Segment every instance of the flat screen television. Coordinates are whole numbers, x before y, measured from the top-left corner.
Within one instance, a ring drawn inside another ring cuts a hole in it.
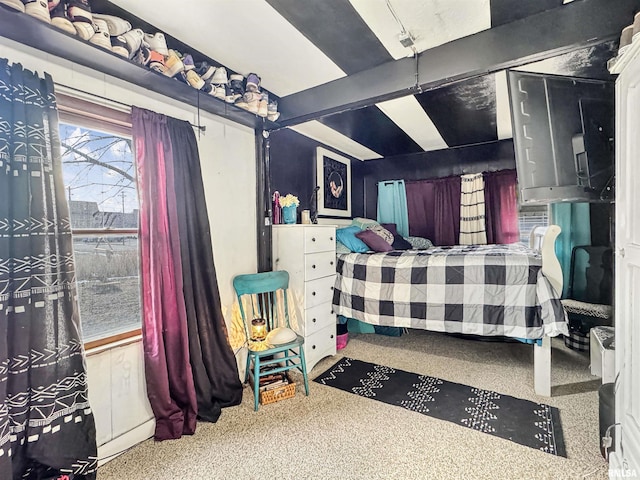
[[[528,204],[562,202],[590,202],[613,201],[614,159],[614,82],[524,72],[510,70],[508,78],[516,164],[521,204]]]

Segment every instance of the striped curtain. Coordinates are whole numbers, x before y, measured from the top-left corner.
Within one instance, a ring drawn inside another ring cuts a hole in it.
[[[461,245],[482,244],[487,244],[485,216],[484,180],[482,173],[476,174],[461,175],[461,194],[460,217],[460,229],[459,242]]]

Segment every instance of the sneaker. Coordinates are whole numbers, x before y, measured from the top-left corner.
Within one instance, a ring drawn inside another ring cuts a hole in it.
[[[91,37],[89,41],[94,44],[111,51],[112,47],[107,22],[103,20],[96,19],[94,22],[95,30],[96,30],[95,34]]]
[[[24,3],[20,0],[0,0],[0,4],[3,4],[19,11],[23,13],[25,12],[25,7]]]
[[[244,95],[244,101],[247,105],[247,109],[252,113],[257,114],[259,110],[259,105],[261,97],[261,93],[248,91]]]
[[[50,12],[55,8],[61,3],[60,0],[48,0],[48,8]]]
[[[223,87],[225,87],[225,99],[224,97],[225,102],[232,104],[240,97],[236,94],[230,84],[227,84]]]
[[[117,36],[112,36],[111,39],[112,51],[117,54],[122,56],[125,58],[129,58],[129,50],[126,41],[122,35]]]
[[[245,93],[244,84],[244,77],[239,74],[232,74],[229,80],[229,84],[234,94],[241,96]]]
[[[259,95],[261,95],[258,105],[257,115],[264,118],[267,117],[268,113],[268,94],[267,92],[263,92]]]
[[[213,92],[213,96],[216,98],[227,101],[226,100],[226,95],[227,97],[226,90],[226,86],[224,85],[215,85],[215,89]]]
[[[196,73],[194,69],[190,69],[184,71],[180,73],[180,77],[179,78],[192,87],[198,89],[198,90],[202,89],[205,85],[205,81]]]
[[[169,55],[165,57],[165,62],[166,70],[164,74],[170,77],[172,77],[185,70],[185,67],[178,53],[173,50],[169,50]]]
[[[274,122],[279,118],[280,114],[278,111],[278,104],[276,100],[269,100],[267,110],[268,110],[267,119]]]
[[[122,35],[132,29],[132,25],[127,21],[119,17],[111,15],[107,15],[103,14],[93,13],[92,16],[94,20],[101,20],[105,21],[108,27],[109,32],[110,36],[115,37]]]
[[[77,35],[84,40],[89,40],[95,35],[96,31],[93,23],[82,22],[73,22],[74,27]]]
[[[67,6],[66,2],[62,1],[50,11],[51,20],[51,24],[56,27],[70,34],[74,35],[76,34],[76,30],[72,22],[68,19],[67,14]]]
[[[195,64],[191,55],[189,54],[184,54],[181,59],[184,66],[184,70],[187,71],[191,70],[195,70]]]
[[[127,56],[129,59],[133,59],[141,48],[143,43],[144,33],[141,29],[137,28],[129,31],[123,34],[118,36],[116,42],[119,48],[125,48],[127,51]]]
[[[24,7],[26,13],[40,20],[49,23],[51,22],[50,15],[48,4],[46,0],[23,0]]]
[[[259,91],[260,83],[260,78],[257,74],[253,73],[251,73],[247,76],[246,85],[246,91],[253,92],[257,92]]]
[[[153,50],[149,50],[148,66],[150,69],[166,75],[167,68],[165,64],[165,56]],[[146,48],[148,47],[142,47],[141,51]]]
[[[217,67],[213,76],[211,80],[211,83],[218,85],[225,85],[230,82],[229,81],[227,74],[227,70],[223,67]]]
[[[246,100],[245,99],[244,95],[237,98],[234,103],[235,106],[241,108],[245,110],[249,110],[249,106]]]
[[[146,33],[144,35],[144,40],[151,50],[153,50],[165,56],[169,56],[169,51],[167,47],[165,36],[162,32],[158,32],[153,35]]]
[[[213,83],[209,81],[216,71],[216,67],[209,65],[205,60],[195,65],[195,70],[198,75],[206,82]]]
[[[75,23],[78,22],[93,23],[93,19],[90,6],[88,0],[67,0],[68,5],[67,9],[67,13],[70,20]]]

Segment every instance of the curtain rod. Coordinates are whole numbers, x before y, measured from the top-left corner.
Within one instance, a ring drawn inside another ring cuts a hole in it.
[[[106,102],[112,106],[117,105],[121,111],[131,112],[132,105],[122,102],[105,97],[94,93],[89,92],[73,87],[56,82],[54,82],[56,87],[61,87],[64,94],[64,90],[67,90],[85,95],[95,99],[99,99]],[[198,97],[198,124],[188,123],[193,127],[203,132],[206,131],[206,125],[199,125],[199,94]]]

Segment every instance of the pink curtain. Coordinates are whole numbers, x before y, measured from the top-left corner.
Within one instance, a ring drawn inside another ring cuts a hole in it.
[[[500,170],[502,171],[484,173],[485,189],[485,200],[487,235],[487,243],[492,244],[505,244],[519,242],[518,208],[517,199],[517,179],[515,170]]]
[[[155,440],[177,439],[184,434],[193,434],[196,428],[197,406],[196,395],[190,362],[185,303],[183,293],[179,230],[174,190],[173,154],[166,116],[134,107],[132,111],[134,145],[140,194],[141,295],[142,299],[144,356],[148,395],[156,420]]]

